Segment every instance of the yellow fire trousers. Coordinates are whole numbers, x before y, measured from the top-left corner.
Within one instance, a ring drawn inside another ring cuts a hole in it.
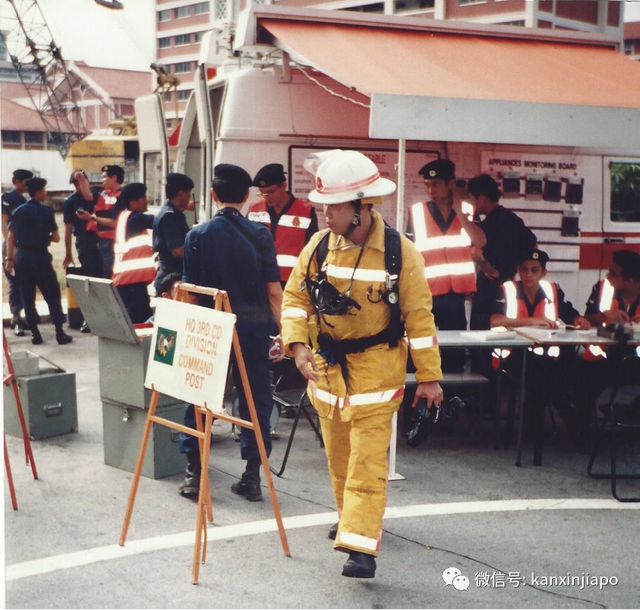
[[[393,408],[380,410],[369,416],[349,421],[342,421],[339,409],[335,408],[329,417],[320,418],[322,431],[334,493],[339,514],[339,528],[334,545],[335,549],[345,552],[358,551],[377,556],[379,551],[388,480],[388,450],[391,436]]]

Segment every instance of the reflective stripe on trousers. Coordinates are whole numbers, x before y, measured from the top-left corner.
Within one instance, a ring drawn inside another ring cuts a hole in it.
[[[394,401],[390,409],[377,412],[371,416],[347,422],[341,420],[339,411],[335,409],[331,418],[320,418],[322,432],[334,494],[339,515],[339,530],[333,548],[343,551],[355,550],[377,556],[380,546],[383,517],[386,504],[388,473],[387,452],[390,440],[393,414],[399,403],[399,399]]]

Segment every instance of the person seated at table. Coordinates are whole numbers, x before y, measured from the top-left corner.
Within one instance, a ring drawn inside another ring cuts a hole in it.
[[[508,281],[503,284],[502,294],[497,297],[493,307],[490,322],[492,328],[500,326],[510,328],[533,326],[557,330],[560,321],[577,329],[584,330],[590,328],[590,323],[565,298],[564,293],[558,284],[545,280],[549,257],[543,250],[533,249],[524,255],[518,266],[519,282]],[[566,423],[573,430],[574,415],[568,381],[571,377],[573,356],[573,348],[568,346],[562,349],[552,345],[546,350],[537,347],[532,350],[534,356],[548,356],[553,360],[545,362],[541,357],[528,358],[526,376],[528,381],[525,411],[527,418],[532,416],[534,408],[540,408],[543,401],[542,386],[543,375],[547,374],[547,391],[552,403]],[[521,363],[520,359],[509,358],[505,366],[508,371],[519,371]],[[503,360],[506,355],[503,350]]]
[[[595,326],[612,322],[632,323],[640,323],[640,254],[630,250],[618,250],[613,253],[612,261],[605,278],[594,285],[586,307],[585,317]]]
[[[585,316],[594,326],[611,323],[640,323],[640,253],[625,249],[613,252],[612,260],[605,278],[594,284],[586,305]],[[576,387],[576,405],[582,413],[584,445],[587,450],[594,436],[596,411],[595,400],[613,378],[624,357],[640,351],[634,347],[623,344],[617,344],[605,348],[599,345],[590,345],[585,348],[582,360],[579,364],[580,382]]]
[[[503,284],[502,293],[496,300],[490,320],[491,327],[503,326],[509,328],[532,326],[555,329],[559,327],[558,320],[582,330],[588,329],[591,325],[587,319],[579,313],[565,297],[564,293],[558,284],[545,280],[547,273],[546,267],[549,257],[543,250],[534,249],[525,255],[518,265],[518,274],[520,278],[519,282],[508,281]]]

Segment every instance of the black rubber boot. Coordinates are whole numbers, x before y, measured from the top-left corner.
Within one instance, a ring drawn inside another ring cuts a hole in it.
[[[342,575],[346,577],[355,578],[374,578],[376,569],[376,561],[374,556],[364,553],[351,550],[349,558],[345,563],[343,567]]]
[[[185,478],[179,486],[179,491],[182,496],[195,496],[199,495],[201,471],[201,464],[199,452],[186,452],[187,466],[185,472]]]
[[[72,337],[64,332],[62,325],[56,325],[56,339],[58,344],[63,345],[72,342]]]
[[[330,528],[328,534],[328,538],[332,540],[335,540],[337,536],[339,525],[339,523],[334,523]]]
[[[260,469],[261,463],[259,459],[251,459],[247,461],[246,469],[239,482],[233,484],[231,487],[232,492],[239,495],[245,496],[248,501],[254,502],[262,500],[262,495],[260,483]]]

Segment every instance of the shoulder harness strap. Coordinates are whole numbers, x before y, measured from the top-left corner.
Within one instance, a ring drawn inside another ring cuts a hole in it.
[[[389,344],[392,348],[397,347],[399,340],[404,333],[404,327],[402,323],[399,299],[399,276],[402,266],[401,239],[398,231],[385,224],[385,252],[386,288],[383,299],[390,309],[389,338]],[[328,252],[328,246],[330,231],[327,231],[319,240],[310,258],[306,276],[309,277],[309,268],[314,256],[316,257],[318,273],[322,273],[322,268]]]

